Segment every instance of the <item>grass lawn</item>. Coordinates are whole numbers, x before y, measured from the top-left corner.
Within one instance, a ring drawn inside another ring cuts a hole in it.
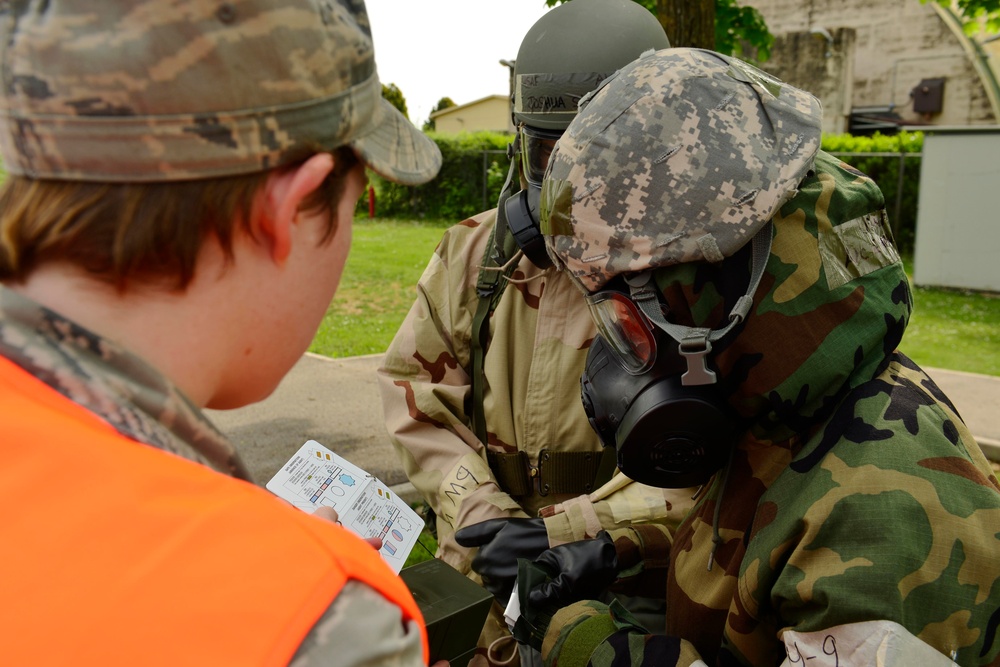
[[[915,309],[904,335],[900,349],[920,365],[996,376],[1000,376],[1000,295],[989,295],[934,289],[914,288]]]
[[[438,225],[412,222],[369,220],[361,218],[354,221],[352,246],[340,285],[332,303],[310,348],[311,352],[330,357],[349,357],[384,352],[416,296],[415,285],[446,227],[443,223]]]

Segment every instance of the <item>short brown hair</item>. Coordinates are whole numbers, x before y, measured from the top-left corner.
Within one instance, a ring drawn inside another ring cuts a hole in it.
[[[0,189],[0,280],[23,282],[40,263],[56,260],[67,261],[122,290],[130,280],[173,280],[175,289],[183,289],[190,283],[203,239],[213,233],[230,259],[236,223],[249,232],[249,215],[270,172],[213,179],[159,183],[97,183],[77,181],[39,180],[10,176]],[[324,182],[302,203],[301,210],[316,211],[335,210],[344,192],[347,175],[358,162],[352,150],[345,146],[333,151],[335,167]],[[332,215],[322,243],[329,242],[336,230],[336,215]]]

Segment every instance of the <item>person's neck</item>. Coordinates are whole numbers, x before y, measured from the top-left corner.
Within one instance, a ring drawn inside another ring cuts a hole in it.
[[[79,268],[67,264],[51,263],[37,268],[24,283],[6,283],[6,287],[31,299],[143,358],[167,377],[195,404],[202,408],[210,399],[223,363],[222,356],[211,346],[222,320],[216,304],[208,305],[209,296],[195,284],[182,292],[166,286],[131,285],[124,291],[117,290],[115,286],[95,279]]]

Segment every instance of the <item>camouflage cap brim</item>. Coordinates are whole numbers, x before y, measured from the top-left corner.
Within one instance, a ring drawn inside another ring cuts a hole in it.
[[[674,264],[701,261],[718,262],[739,250],[796,191],[798,184],[811,169],[820,144],[822,110],[819,101],[808,93],[788,86],[742,61],[705,50],[678,48],[647,53],[618,72],[581,103],[579,112],[555,147],[543,183],[540,214],[547,250],[556,265],[563,267],[586,292],[596,291],[618,274],[638,272]]]
[[[425,183],[435,177],[442,164],[442,156],[436,144],[421,132],[380,94],[374,115],[377,119],[372,130],[352,140],[350,145],[367,166],[384,178],[405,185],[417,185]]]
[[[437,146],[382,99],[366,10],[362,0],[329,3],[310,0],[242,0],[218,4],[187,0],[165,3],[154,0],[68,0],[57,3],[12,3],[0,12],[0,64],[6,85],[0,105],[0,149],[8,172],[34,178],[115,182],[153,182],[222,177],[266,170],[303,157],[310,151],[331,150],[350,143],[371,168],[389,179],[409,184],[424,183],[435,175],[442,161]]]

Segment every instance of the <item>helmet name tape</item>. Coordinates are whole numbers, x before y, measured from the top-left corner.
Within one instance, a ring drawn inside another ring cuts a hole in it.
[[[580,99],[595,88],[608,77],[608,73],[581,73],[523,74],[516,76],[514,92],[514,111],[518,114],[526,113],[535,114],[576,114]]]

